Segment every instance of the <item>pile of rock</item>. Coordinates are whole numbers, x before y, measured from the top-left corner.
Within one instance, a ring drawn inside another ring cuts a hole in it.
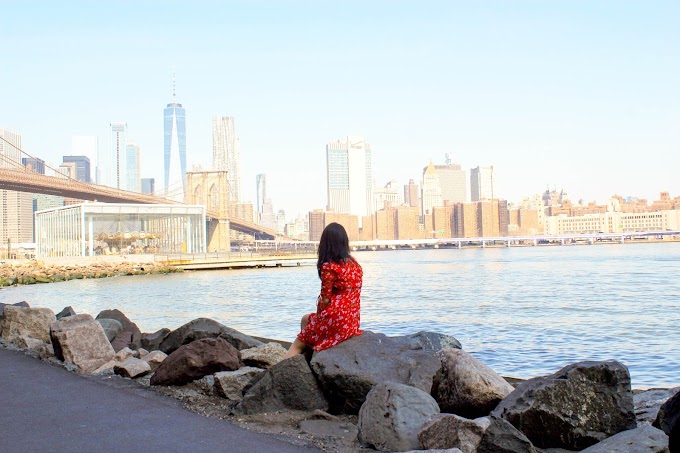
[[[95,262],[85,265],[62,265],[48,264],[38,261],[31,261],[19,264],[7,263],[0,265],[0,286],[24,285],[31,284],[58,282],[76,279],[99,278],[127,275],[154,274],[164,273],[181,272],[180,269],[160,263],[108,262]]]
[[[153,333],[144,333],[119,310],[104,310],[95,319],[86,314],[76,314],[69,307],[56,316],[48,309],[23,306],[6,306],[0,325],[0,336],[5,340],[68,363],[83,373],[113,373],[155,386],[191,388],[206,395],[222,398],[225,414],[250,415],[286,411],[329,412],[333,414],[359,414],[354,432],[362,444],[384,451],[443,450],[451,452],[537,452],[543,449],[581,450],[591,452],[630,451],[664,452],[678,448],[680,417],[680,389],[633,396],[628,368],[616,361],[580,362],[566,367],[553,374],[524,381],[515,387],[464,350],[454,337],[429,332],[393,337],[367,331],[330,349],[306,357],[302,355],[284,361],[285,348],[275,342],[263,342],[207,318],[196,319],[175,330],[164,329]]]

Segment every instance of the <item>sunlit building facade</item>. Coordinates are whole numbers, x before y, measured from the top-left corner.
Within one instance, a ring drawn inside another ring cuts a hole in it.
[[[186,178],[186,114],[182,104],[176,103],[174,91],[173,94],[173,102],[168,104],[164,111],[164,184],[163,191],[164,196],[181,201],[185,197],[187,189]]]
[[[133,143],[128,143],[126,147],[126,186],[125,190],[135,192],[141,192],[141,178],[140,174],[141,170],[140,153],[140,147]]]
[[[371,150],[370,145],[361,137],[346,137],[326,145],[327,169],[327,195],[328,203],[327,210],[339,213],[348,213],[358,217],[370,215],[374,212],[373,195],[373,180]]]
[[[236,203],[240,202],[241,194],[240,163],[240,144],[238,139],[235,134],[235,118],[228,116],[214,116],[212,122],[213,171],[227,171],[227,176],[229,191],[229,200]]]
[[[0,190],[0,212],[2,216],[0,220],[0,243],[6,244],[8,240],[14,243],[27,243],[33,241],[33,223],[32,219],[33,207],[32,194],[28,193],[9,190]],[[0,168],[22,168],[21,154],[22,138],[19,134],[0,127]]]
[[[479,166],[470,170],[470,187],[471,201],[473,202],[488,199],[494,199],[494,170],[493,166],[487,167],[481,167]]]

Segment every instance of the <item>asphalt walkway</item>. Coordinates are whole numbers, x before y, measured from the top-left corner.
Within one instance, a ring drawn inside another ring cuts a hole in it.
[[[273,452],[280,453],[295,452],[310,453],[322,451],[316,448],[295,445],[269,435],[249,431],[221,420],[205,417],[186,410],[174,399],[142,388],[110,386],[38,360],[19,352],[0,348],[0,453],[57,452]]]

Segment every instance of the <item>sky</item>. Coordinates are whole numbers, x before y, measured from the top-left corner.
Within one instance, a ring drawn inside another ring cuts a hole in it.
[[[362,135],[372,147],[374,183],[419,181],[428,162],[443,163],[446,154],[465,169],[494,165],[497,195],[512,202],[549,189],[565,190],[573,200],[606,202],[612,194],[656,199],[662,190],[680,196],[680,1],[585,0],[411,1],[162,1],[62,2],[0,0],[3,21],[0,27],[0,127],[21,133],[24,151],[57,166],[70,153],[72,135],[97,135],[100,147],[109,147],[109,122],[126,121],[129,138],[141,146],[142,177],[156,177],[157,188],[163,185],[163,109],[172,99],[172,72],[176,74],[177,101],[185,106],[187,118],[187,163],[209,169],[212,158],[211,118],[215,115],[233,116],[240,141],[243,201],[255,202],[255,175],[265,172],[274,209],[284,209],[289,218],[326,205],[325,145],[342,137]]]

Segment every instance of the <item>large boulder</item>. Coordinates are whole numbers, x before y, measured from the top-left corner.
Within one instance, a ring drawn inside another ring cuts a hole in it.
[[[279,343],[271,342],[254,348],[245,349],[241,351],[243,361],[245,365],[260,368],[267,369],[284,359],[287,352]]]
[[[262,345],[263,343],[253,338],[225,326],[218,322],[208,318],[197,318],[169,333],[160,343],[159,350],[169,354],[181,346],[192,342],[196,340],[207,338],[215,338],[219,337],[224,339],[239,350],[251,348]]]
[[[621,452],[630,453],[668,453],[669,449],[668,436],[662,431],[649,425],[644,425],[635,429],[623,431],[583,450],[582,453],[617,453]],[[676,451],[671,449],[670,451]]]
[[[129,378],[133,378],[147,374],[151,372],[151,367],[147,362],[137,358],[129,357],[125,361],[115,364],[113,368],[114,373],[121,376]]]
[[[214,384],[216,393],[220,396],[230,400],[240,402],[243,397],[243,390],[254,377],[266,371],[263,369],[247,366],[245,366],[237,370],[218,372],[214,374]]]
[[[101,318],[97,320],[101,325],[109,341],[112,342],[116,337],[123,329],[123,325],[119,321],[114,319],[109,319]]]
[[[494,409],[499,402],[514,390],[512,386],[493,370],[463,350],[457,349],[444,349],[438,353],[442,364],[441,368],[435,376],[433,385],[432,394],[437,401],[442,412],[452,413],[468,418],[474,418],[486,416]]]
[[[160,346],[162,342],[172,330],[167,328],[163,328],[153,333],[146,333],[142,334],[141,342],[141,346],[145,349],[149,351],[160,350]]]
[[[244,395],[239,405],[235,407],[235,412],[245,414],[252,414],[284,410],[302,410],[311,411],[316,409],[327,410],[328,403],[303,355],[296,355],[269,368],[262,376]]]
[[[107,309],[99,313],[96,318],[97,320],[102,319],[114,319],[118,321],[122,324],[123,328],[119,335],[124,332],[129,332],[131,337],[128,345],[132,349],[138,349],[141,345],[141,332],[137,325],[129,319],[119,309]]]
[[[656,419],[660,408],[665,402],[679,391],[680,391],[680,387],[674,387],[676,388],[660,389],[652,389],[635,393],[633,397],[636,417],[638,426],[645,424],[652,424]]]
[[[50,334],[56,357],[61,360],[78,366],[82,373],[92,373],[106,363],[113,360],[115,353],[100,324],[88,314],[70,316],[54,322],[50,325]]]
[[[331,348],[314,354],[310,364],[319,380],[330,403],[332,412],[356,414],[365,400],[368,393],[376,384],[390,382],[409,385],[431,393],[434,376],[441,367],[441,362],[436,353],[441,344],[455,344],[456,340],[449,336],[422,332],[414,335],[393,337],[388,337],[383,334],[364,331],[363,335],[351,338]]]
[[[677,392],[664,403],[659,410],[657,417],[652,425],[663,430],[669,437],[669,445],[671,452],[680,451],[680,391]]]
[[[523,382],[497,406],[491,415],[505,419],[525,434],[534,445],[541,448],[560,448],[574,450],[581,450],[621,431],[635,428],[636,424],[628,369],[617,361],[594,362],[586,361],[567,366],[552,375],[536,378]]]
[[[8,306],[20,307],[29,308],[29,304],[25,301],[21,301],[13,304],[10,304],[0,303],[0,317],[1,319],[4,314],[4,308]]]
[[[453,414],[434,414],[423,425],[418,434],[418,439],[423,449],[437,449],[458,448],[464,453],[476,453],[479,445],[484,434],[490,423],[489,417],[483,417],[472,420]]]
[[[492,417],[490,425],[486,430],[477,448],[477,453],[535,453],[536,450],[533,445],[526,437],[523,433],[518,430],[506,420]]]
[[[365,402],[360,409],[358,425],[360,441],[369,444],[382,451],[401,452],[418,449],[420,445],[418,438],[418,434],[421,428],[431,415],[439,413],[439,408],[435,400],[428,393],[411,386],[391,382],[375,385],[367,396]]]
[[[16,306],[6,306],[4,309],[4,314],[0,324],[1,338],[12,343],[18,338],[22,336],[31,337],[42,341],[48,343],[50,342],[50,325],[56,318],[53,311],[47,308],[31,308]]]
[[[195,341],[179,348],[165,358],[157,368],[150,381],[150,385],[183,385],[219,371],[235,370],[243,366],[240,354],[238,350],[221,338],[210,338]]]

